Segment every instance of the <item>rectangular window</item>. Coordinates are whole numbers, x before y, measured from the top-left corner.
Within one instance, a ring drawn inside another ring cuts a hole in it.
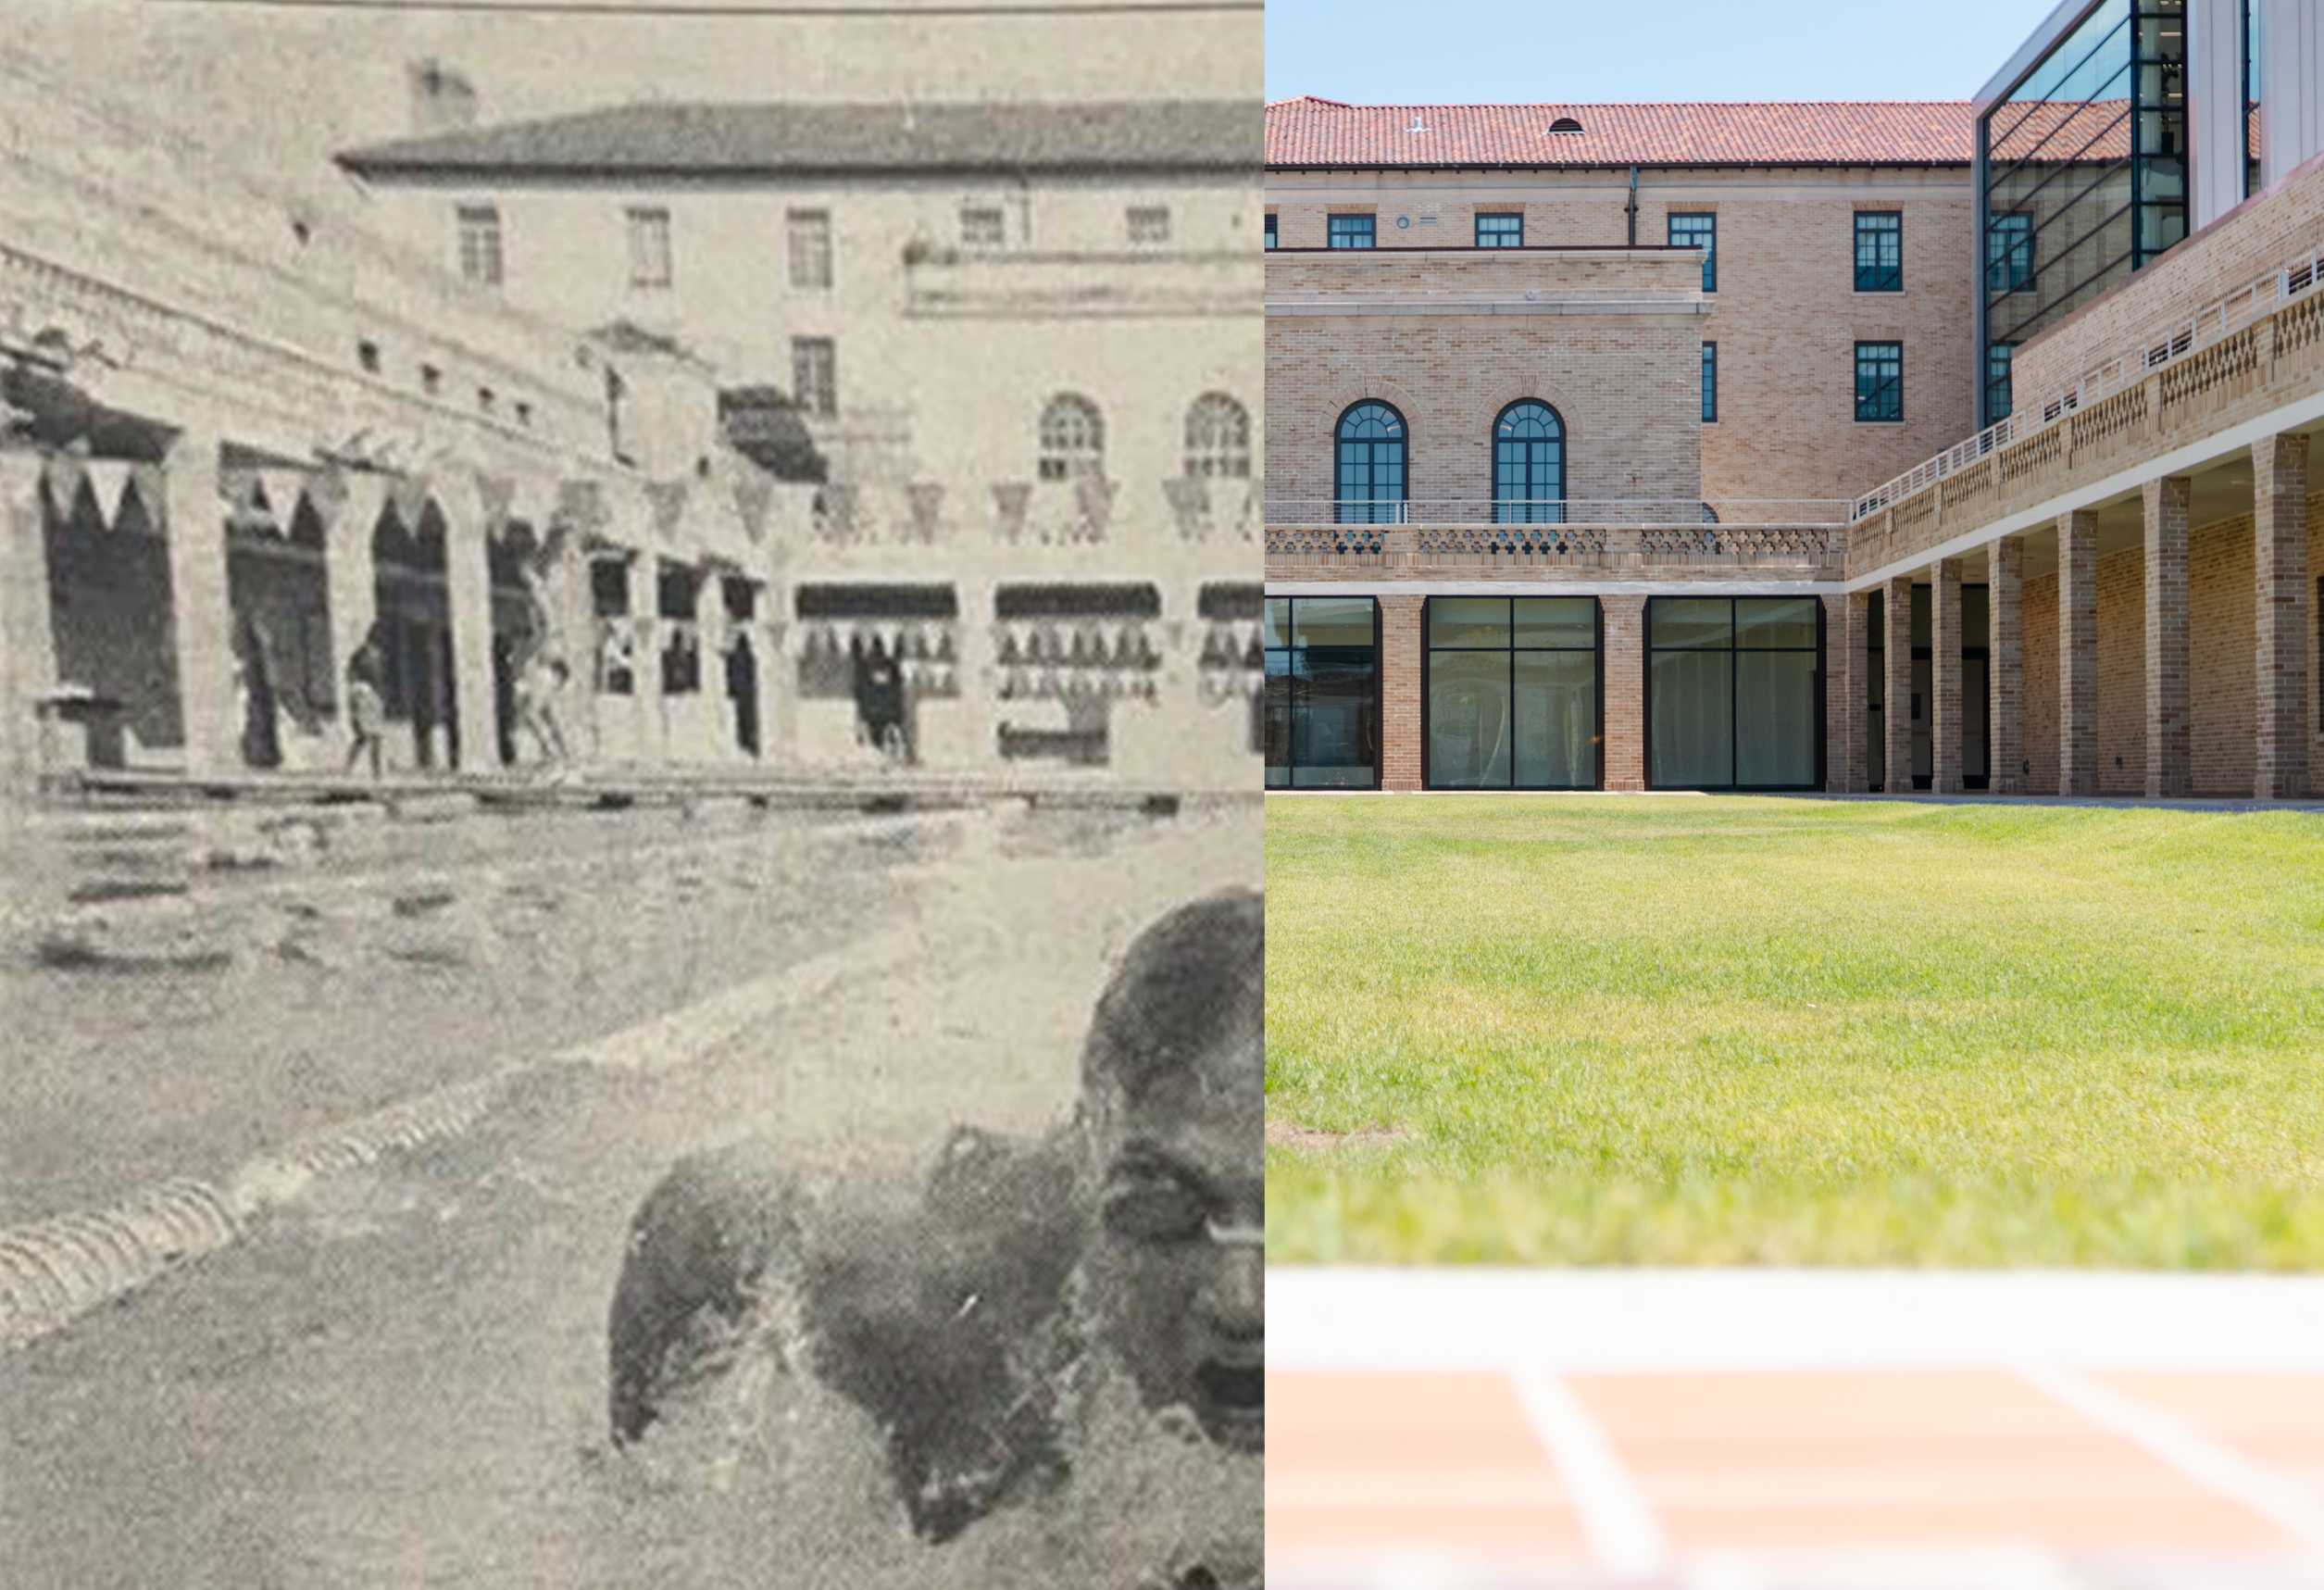
[[[1591,789],[1600,784],[1600,695],[1598,603],[1594,597],[1429,597],[1424,607],[1426,782],[1430,788]]]
[[[1651,597],[1647,605],[1649,786],[1658,788],[1813,789],[1820,782],[1822,768],[1821,604],[1811,597]]]
[[[1328,218],[1328,245],[1332,248],[1371,248],[1375,246],[1375,215],[1367,214],[1333,214]]]
[[[828,417],[836,413],[835,342],[829,338],[793,338],[792,344],[793,369],[793,398],[798,407],[816,415]]]
[[[1718,345],[1714,341],[1701,344],[1701,419],[1703,423],[1712,423],[1718,420]]]
[[[1264,245],[1266,249],[1272,250],[1278,246],[1278,219],[1275,213],[1269,212],[1264,217]]]
[[[1993,294],[2028,292],[2035,285],[2032,216],[2025,211],[1993,216],[1988,234],[1987,259],[1987,292]]]
[[[1371,597],[1268,597],[1263,618],[1265,770],[1268,788],[1378,788],[1381,779],[1379,752],[1381,706],[1377,602]]]
[[[1520,247],[1523,244],[1523,218],[1521,213],[1480,213],[1475,218],[1475,244],[1479,247]]]
[[[1893,342],[1860,342],[1855,344],[1855,419],[1859,422],[1901,422],[1904,417],[1902,395],[1902,343]]]
[[[1707,294],[1717,292],[1716,257],[1716,214],[1711,212],[1672,212],[1668,219],[1668,243],[1675,247],[1699,247],[1706,251],[1703,270],[1702,290]]]
[[[959,213],[961,244],[967,247],[999,247],[1005,244],[1005,218],[1003,210],[996,207],[964,207]]]
[[[2002,343],[1989,346],[1985,377],[1986,419],[1989,425],[2010,416],[2014,407],[2013,382],[2013,344]]]
[[[787,213],[787,246],[790,285],[796,291],[828,291],[834,285],[832,221],[828,209],[793,209]]]
[[[1170,213],[1168,206],[1131,206],[1125,210],[1128,241],[1134,245],[1157,245],[1167,244],[1170,236]]]
[[[1901,212],[1857,212],[1855,216],[1855,291],[1861,293],[1901,293],[1903,287],[1901,259]]]
[[[463,278],[471,283],[498,286],[504,280],[503,239],[499,213],[494,206],[462,206],[456,210],[460,270]]]
[[[662,289],[671,285],[672,272],[669,211],[657,207],[632,207],[627,212],[629,237],[631,284],[633,288]]]

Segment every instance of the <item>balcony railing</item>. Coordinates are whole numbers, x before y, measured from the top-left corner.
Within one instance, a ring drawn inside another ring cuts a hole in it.
[[[1547,523],[1439,525],[1350,524],[1269,525],[1265,535],[1269,576],[1292,578],[1307,571],[1356,570],[1369,577],[1404,578],[1458,570],[1491,572],[1550,570],[1604,578],[1646,573],[1731,577],[1741,572],[1792,579],[1837,579],[1844,565],[1849,531],[1843,523],[1694,523],[1672,524]]]
[[[1478,498],[1381,499],[1306,499],[1269,497],[1264,507],[1268,525],[1368,524],[1449,526],[1515,525],[1606,525],[1675,527],[1730,524],[1845,525],[1851,506],[1847,499],[1500,499]]]
[[[2195,315],[2152,330],[2140,343],[2088,370],[2071,385],[2033,404],[2018,405],[2013,414],[1855,500],[1848,516],[1852,523],[1878,513],[2001,450],[2038,435],[2067,418],[2134,385],[2155,372],[2206,350],[2315,290],[2324,265],[2324,247],[2317,247],[2213,303]]]

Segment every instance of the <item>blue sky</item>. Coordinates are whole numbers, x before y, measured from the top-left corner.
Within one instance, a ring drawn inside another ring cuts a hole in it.
[[[1596,102],[1650,100],[1945,99],[1971,97],[2053,7],[2056,0],[1267,0],[1266,93],[1270,101],[1306,93],[1361,103]]]

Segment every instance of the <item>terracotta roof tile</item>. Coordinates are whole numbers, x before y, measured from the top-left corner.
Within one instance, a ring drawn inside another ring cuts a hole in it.
[[[1305,95],[1267,106],[1267,164],[1281,167],[1736,165],[1740,164],[1968,164],[1972,157],[1974,121],[1968,101],[1434,106],[1356,106]],[[1582,131],[1553,132],[1549,127],[1560,118],[1580,122]]]
[[[610,173],[698,171],[870,174],[900,172],[1248,169],[1259,141],[1257,106],[1248,102],[1172,102],[928,104],[918,105],[648,103],[407,139],[342,153],[338,163],[364,176],[402,172]]]

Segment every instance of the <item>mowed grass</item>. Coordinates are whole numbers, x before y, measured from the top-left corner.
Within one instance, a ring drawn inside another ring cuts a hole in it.
[[[2232,814],[1732,798],[1278,798],[1267,809],[1268,1252],[1278,1261],[2324,1268],[2324,817],[2296,813]]]

